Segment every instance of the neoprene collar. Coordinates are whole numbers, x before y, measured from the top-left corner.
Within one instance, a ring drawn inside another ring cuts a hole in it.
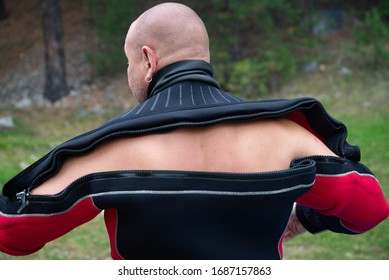
[[[220,87],[219,83],[213,79],[213,70],[212,66],[208,63],[204,61],[200,60],[187,60],[183,61],[179,61],[166,66],[158,71],[153,77],[153,79],[150,83],[148,89],[148,98],[152,97],[158,93],[171,86],[180,82],[187,81],[194,81],[203,82],[208,84],[219,89]]]

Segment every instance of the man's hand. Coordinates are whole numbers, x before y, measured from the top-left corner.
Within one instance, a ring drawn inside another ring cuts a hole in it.
[[[306,232],[307,231],[304,227],[299,221],[296,215],[296,203],[294,203],[288,223],[286,227],[285,234],[284,232],[283,242],[285,242],[289,241],[295,237]]]

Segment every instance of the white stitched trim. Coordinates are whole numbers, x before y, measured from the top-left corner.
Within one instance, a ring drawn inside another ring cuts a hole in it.
[[[372,174],[364,173],[360,173],[356,171],[351,171],[349,172],[348,172],[340,174],[316,174],[316,177],[345,177],[352,174],[356,174],[360,176],[369,177],[373,178],[374,179],[379,183],[378,179],[373,175]]]
[[[266,195],[270,195],[288,192],[299,189],[311,187],[314,183],[309,184],[303,184],[288,188],[278,190],[264,191],[241,192],[227,191],[221,191],[199,190],[186,190],[168,191],[146,190],[122,191],[113,191],[101,193],[93,194],[90,196],[95,197],[107,195],[119,195],[123,194],[134,195],[142,194],[151,195],[184,195],[189,194],[212,195],[219,195],[242,196],[249,196]]]
[[[21,217],[46,217],[60,215],[66,213],[70,211],[78,204],[84,200],[92,197],[91,195],[87,195],[87,196],[82,197],[79,199],[67,209],[64,211],[52,213],[46,213],[48,214],[42,213],[38,214],[6,214],[0,211],[0,216],[8,217],[12,217],[16,218]],[[102,211],[102,209],[98,208],[93,201],[93,198],[92,200],[93,206],[98,210]]]

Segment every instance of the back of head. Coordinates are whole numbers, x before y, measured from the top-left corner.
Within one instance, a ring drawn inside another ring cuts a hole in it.
[[[132,33],[127,36],[127,41],[134,47],[149,46],[155,50],[162,66],[181,60],[198,59],[209,62],[209,44],[207,32],[203,22],[197,14],[190,8],[184,5],[177,3],[164,3],[155,6],[143,13],[132,25],[130,29]]]

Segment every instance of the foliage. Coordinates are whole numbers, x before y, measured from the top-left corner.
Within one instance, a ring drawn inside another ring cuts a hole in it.
[[[211,61],[215,69],[215,76],[225,89],[243,97],[252,98],[259,98],[267,93],[277,91],[289,79],[299,73],[300,66],[310,62],[319,60],[318,42],[321,38],[312,34],[314,22],[308,20],[323,7],[325,9],[337,5],[350,11],[354,9],[345,5],[341,6],[342,1],[320,1],[315,5],[304,5],[299,1],[277,0],[264,0],[260,1],[252,0],[239,1],[235,0],[219,0],[203,1],[185,0],[180,2],[193,8],[200,16],[206,24],[210,37]],[[124,72],[125,66],[125,59],[123,53],[123,43],[126,32],[130,23],[145,9],[160,2],[156,0],[139,1],[135,0],[88,0],[91,17],[95,24],[96,32],[101,40],[96,49],[88,53],[89,58],[95,65],[99,73],[107,73],[120,71]],[[383,18],[388,16],[389,0],[380,0],[376,6],[357,1],[354,8],[359,10],[372,7],[367,14],[362,27],[356,29],[354,33],[356,45],[352,52],[355,56],[363,57],[365,62],[375,66],[388,64],[389,56],[387,45],[389,34],[389,29]]]
[[[208,29],[211,44],[212,62],[215,67],[218,78],[224,87],[238,93],[248,93],[244,96],[254,98],[275,90],[289,77],[296,73],[298,62],[295,56],[296,47],[302,48],[304,45],[298,25],[299,11],[292,6],[290,1],[282,0],[266,0],[262,1],[246,0],[243,6],[239,1],[228,1],[214,0],[206,2],[190,1],[181,1],[196,10],[203,19]],[[112,72],[123,71],[125,66],[125,60],[123,54],[123,46],[124,36],[131,21],[147,7],[155,4],[160,1],[138,1],[116,0],[112,1],[104,0],[89,0],[89,8],[100,42],[96,48],[88,53],[89,60],[95,65],[98,72],[103,74]],[[246,79],[251,81],[246,83]]]
[[[91,19],[95,26],[95,29],[100,41],[93,50],[87,52],[87,56],[90,62],[95,66],[98,73],[103,74],[120,71],[124,71],[126,68],[126,61],[124,56],[123,47],[125,35],[128,29],[130,22],[134,20],[135,13],[133,8],[138,1],[130,0],[88,0],[88,6]]]
[[[244,59],[239,61],[232,67],[230,79],[225,85],[231,91],[238,95],[243,95],[244,98],[254,99],[276,90],[279,85],[296,73],[297,63],[295,57],[290,52],[289,47],[281,45],[272,49],[265,50],[263,54],[252,59]]]
[[[203,11],[212,10],[213,16],[205,16],[204,20],[210,35],[212,62],[216,70],[216,77],[226,89],[245,98],[255,99],[278,89],[284,82],[297,73],[298,66],[301,62],[297,54],[305,50],[306,55],[311,53],[312,48],[306,48],[307,43],[311,42],[312,37],[303,32],[303,26],[299,23],[301,11],[292,6],[291,1],[282,0],[272,1],[245,1],[245,6],[237,1],[222,1],[214,0]]]
[[[365,62],[369,66],[375,68],[387,67],[389,60],[389,24],[383,20],[383,15],[387,15],[388,11],[382,10],[384,11],[374,8],[366,13],[362,26],[354,30],[353,34],[355,39],[356,46],[351,51]],[[387,6],[389,6],[389,1],[383,1]]]
[[[379,1],[379,2],[377,6],[377,10],[378,9],[382,17],[386,18],[387,20],[389,16],[389,0],[383,0]]]

